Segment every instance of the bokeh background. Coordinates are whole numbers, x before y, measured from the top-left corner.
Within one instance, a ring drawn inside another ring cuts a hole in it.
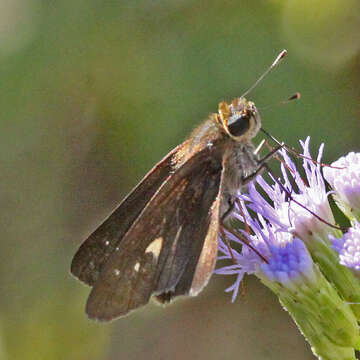
[[[356,0],[259,0],[255,1],[135,0],[100,1],[90,0],[0,0],[0,167],[1,231],[0,254],[0,359],[57,359],[86,360],[140,359],[313,359],[311,351],[287,314],[281,308],[276,298],[254,278],[247,278],[243,293],[233,305],[224,290],[234,279],[214,276],[209,286],[196,298],[180,300],[164,309],[153,304],[110,324],[99,324],[89,321],[84,314],[84,306],[89,290],[68,273],[71,259],[78,246],[151,166],[177,144],[210,112],[215,112],[219,101],[241,95],[269,65],[284,47],[290,52],[282,64],[248,96],[262,109],[263,126],[275,136],[296,147],[299,139],[311,135],[313,152],[325,141],[325,161],[331,162],[351,150],[360,150],[360,84],[360,2]],[[275,105],[298,90],[302,93],[301,101],[282,106]],[[272,162],[275,170],[279,163]]]

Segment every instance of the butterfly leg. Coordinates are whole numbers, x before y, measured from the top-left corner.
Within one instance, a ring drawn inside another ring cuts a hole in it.
[[[221,223],[224,223],[230,214],[231,214],[235,207],[235,198],[231,196],[228,194],[224,194],[224,197],[228,198],[224,201],[227,202],[228,206],[227,210],[222,214],[221,219]]]
[[[268,263],[268,260],[256,249],[244,235],[238,232],[235,233],[234,231],[229,228],[222,226],[221,233],[224,240],[228,248],[234,264],[238,264],[233,254],[231,246],[229,241],[225,233],[225,229],[231,234],[235,237],[239,239],[241,242],[247,246],[259,256],[264,262]]]
[[[258,175],[266,168],[267,162],[271,157],[275,156],[276,152],[283,148],[283,145],[279,145],[279,146],[275,148],[263,158],[258,162],[258,166],[254,172],[247,176],[242,178],[242,182],[244,186],[245,185],[249,183],[251,181],[255,179],[257,175]]]
[[[228,201],[229,207],[221,217],[220,222],[220,231],[222,238],[226,245],[229,251],[229,253],[231,257],[234,264],[237,264],[237,262],[230,244],[230,242],[226,235],[225,230],[225,229],[234,236],[238,238],[247,246],[251,249],[263,260],[267,263],[268,263],[268,261],[257,249],[253,247],[247,238],[243,235],[239,233],[235,234],[230,228],[224,225],[224,222],[234,209],[236,200],[231,197],[229,197]],[[248,232],[250,236],[250,231],[248,228]],[[243,218],[245,219],[244,215]],[[246,219],[245,222],[246,224]]]
[[[244,211],[243,206],[240,200],[241,199],[236,199],[236,202],[238,206],[241,216],[242,216],[245,228],[245,231],[250,235],[251,233],[250,228],[247,222]]]
[[[225,223],[224,222],[232,212],[233,211],[235,207],[235,203],[237,203],[239,208],[239,210],[244,220],[245,228],[246,232],[249,234],[250,234],[250,230],[249,226],[246,221],[246,219],[244,213],[243,206],[239,200],[238,198],[233,198],[231,197],[228,201],[229,207],[221,217],[221,224]]]

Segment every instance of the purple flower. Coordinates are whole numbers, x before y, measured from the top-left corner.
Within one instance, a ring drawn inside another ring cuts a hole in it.
[[[316,163],[312,160],[309,150],[309,138],[304,142],[300,142],[303,148],[303,167],[305,174],[304,180],[285,150],[279,152],[284,161],[281,166],[282,179],[278,180],[272,177],[272,184],[268,184],[261,176],[257,177],[257,189],[255,183],[249,183],[249,194],[240,194],[233,216],[248,226],[250,234],[246,230],[225,231],[228,242],[221,238],[219,242],[219,259],[233,262],[214,271],[218,274],[235,275],[237,280],[226,291],[233,293],[232,302],[236,297],[244,274],[253,274],[278,296],[281,303],[293,318],[299,328],[310,343],[314,354],[320,358],[335,359],[354,359],[354,348],[359,348],[360,340],[357,322],[360,318],[360,284],[357,277],[348,269],[340,264],[360,270],[360,223],[356,222],[354,226],[339,240],[340,229],[333,225],[334,219],[329,203],[320,164],[323,148],[323,144],[320,148]],[[235,243],[241,244],[240,251],[233,248]],[[271,201],[264,199],[263,191]],[[360,170],[356,175],[360,177]]]
[[[236,275],[236,280],[234,284],[225,290],[227,292],[233,292],[232,303],[236,299],[241,281],[245,274],[254,274],[262,262],[263,260],[252,250],[246,246],[242,246],[240,253],[233,248],[229,248],[225,242],[220,236],[219,243],[219,250],[221,254],[218,258],[218,260],[235,260],[235,264],[225,266],[215,270],[215,273],[225,275]],[[266,245],[261,237],[253,236],[249,236],[241,230],[242,236],[246,237],[253,247],[257,249],[261,253],[266,253]],[[225,230],[226,235],[228,240],[243,245],[242,241],[231,233]],[[250,216],[247,212],[248,220],[252,223]]]
[[[219,260],[235,260],[235,264],[222,267],[214,271],[218,274],[229,275],[236,275],[236,282],[225,291],[229,292],[233,292],[232,301],[234,301],[238,293],[240,284],[244,274],[254,274],[260,277],[266,277],[270,281],[274,281],[282,283],[285,287],[293,287],[292,282],[304,281],[303,278],[314,279],[313,268],[314,264],[303,242],[299,238],[294,238],[292,234],[274,226],[269,223],[259,214],[257,219],[253,219],[245,207],[244,212],[247,223],[253,231],[254,235],[249,235],[244,231],[241,230],[241,236],[246,237],[251,244],[267,261],[266,262],[255,252],[246,245],[243,246],[241,252],[229,248],[224,241],[220,239],[219,249],[221,253]],[[236,237],[232,233],[226,232],[227,237],[231,241],[242,244],[241,239]]]
[[[311,283],[316,282],[316,276],[314,272],[314,264],[310,255],[304,243],[299,238],[295,238],[291,241],[287,242],[282,246],[271,246],[271,255],[268,260],[268,264],[264,262],[261,266],[261,269],[265,276],[271,281],[281,283],[284,287],[293,288],[295,284],[299,284],[303,282],[305,278]]]
[[[332,243],[334,249],[338,252],[340,264],[358,271],[360,270],[360,222],[355,221],[353,227],[349,228],[342,238],[337,238],[331,235],[329,236]]]
[[[245,237],[258,254],[247,245],[243,245],[240,251],[230,250],[228,245],[220,238],[219,249],[221,253],[220,260],[230,259],[233,263],[216,270],[216,274],[236,275],[236,282],[225,291],[233,291],[232,301],[236,298],[241,280],[245,274],[254,274],[258,276],[261,272],[270,279],[289,283],[308,270],[309,280],[312,276],[311,272],[313,261],[308,252],[309,251],[324,273],[331,276],[339,272],[338,256],[332,248],[329,238],[329,234],[340,236],[329,224],[334,224],[333,214],[330,207],[320,164],[324,145],[320,147],[316,163],[312,159],[309,150],[310,137],[304,142],[300,141],[303,151],[303,168],[305,172],[305,179],[302,178],[296,166],[285,150],[280,152],[284,162],[281,164],[282,180],[276,180],[272,177],[273,185],[269,184],[259,175],[256,182],[269,198],[270,202],[261,195],[254,183],[250,183],[248,194],[239,194],[239,201],[241,208],[237,207],[233,214],[235,218],[247,224],[252,231],[250,236],[243,230],[239,230],[239,238],[227,232],[227,236],[232,242],[243,243],[240,237]],[[344,280],[341,276],[337,276],[333,279],[343,294],[342,284]],[[256,213],[256,217],[252,217],[247,209],[251,210]]]
[[[265,218],[273,224],[284,230],[288,231],[299,237],[304,241],[309,241],[312,237],[313,233],[316,233],[322,237],[326,238],[330,227],[325,223],[334,224],[334,218],[328,200],[328,193],[326,192],[325,183],[322,176],[320,163],[323,150],[323,145],[320,146],[316,165],[311,159],[311,155],[309,151],[309,146],[310,138],[308,137],[305,142],[299,141],[303,149],[303,167],[305,171],[306,179],[304,180],[285,150],[280,151],[284,161],[281,165],[283,180],[274,181],[273,185],[268,185],[260,175],[257,179],[257,182],[270,198],[274,205],[271,205],[263,198],[257,190],[254,183],[249,185],[249,195],[241,197],[250,202],[249,207],[254,211],[261,214]],[[287,173],[289,173],[292,180],[291,182]]]
[[[360,153],[349,152],[349,154],[332,163],[332,167],[328,167],[324,169],[324,176],[334,190],[336,195],[335,197],[338,204],[345,214],[351,218],[356,217],[360,221]]]

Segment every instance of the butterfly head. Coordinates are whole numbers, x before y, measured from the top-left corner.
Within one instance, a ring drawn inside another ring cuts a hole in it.
[[[249,141],[256,136],[261,127],[261,119],[258,111],[254,103],[245,99],[243,96],[239,98],[235,98],[230,104],[223,102],[219,103],[218,117],[220,124],[228,135],[235,140],[241,142]]]

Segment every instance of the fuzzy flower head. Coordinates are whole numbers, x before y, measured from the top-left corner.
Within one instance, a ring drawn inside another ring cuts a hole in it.
[[[260,267],[263,274],[259,276],[263,278],[265,275],[268,280],[279,283],[288,288],[295,289],[297,285],[301,285],[305,281],[312,283],[316,281],[316,277],[314,271],[314,265],[312,259],[303,242],[297,238],[293,238],[292,241],[287,241],[281,246],[278,245],[270,247],[271,254],[269,258],[268,263],[264,262]]]
[[[233,291],[233,301],[239,290],[241,280],[245,273],[255,275],[278,296],[281,303],[295,320],[298,326],[312,345],[313,352],[321,358],[328,359],[352,359],[353,347],[358,344],[359,336],[357,321],[349,306],[339,295],[334,288],[322,274],[318,267],[314,262],[303,241],[289,233],[281,231],[267,222],[260,215],[254,220],[245,209],[243,212],[247,222],[256,235],[246,237],[254,249],[263,256],[265,260],[252,249],[244,245],[241,251],[230,250],[227,244],[221,240],[220,245],[221,259],[234,259],[235,264],[218,269],[215,273],[227,275],[236,275],[236,282],[225,291]],[[241,242],[241,237],[247,236],[244,230],[238,238],[228,232],[228,239],[234,242]],[[338,352],[343,355],[338,357]]]
[[[358,325],[360,318],[360,283],[351,271],[343,265],[360,271],[360,223],[356,223],[340,240],[341,229],[334,225],[334,218],[330,207],[320,164],[323,146],[320,147],[317,161],[313,161],[309,153],[309,138],[304,142],[300,142],[303,148],[303,168],[306,177],[302,177],[295,164],[284,150],[279,152],[283,159],[282,166],[282,179],[276,179],[270,174],[272,184],[268,184],[262,177],[258,176],[255,183],[250,183],[248,194],[240,194],[232,215],[245,224],[245,230],[225,231],[226,238],[219,241],[220,260],[230,260],[233,264],[224,266],[216,270],[216,274],[235,275],[237,280],[226,291],[234,293],[232,299],[236,298],[244,274],[253,274],[278,296],[281,303],[295,320],[297,325],[312,346],[312,350],[319,359],[355,360],[354,348],[360,349],[360,341]],[[241,243],[242,247],[233,247],[233,243]]]
[[[341,239],[330,235],[330,238],[332,242],[334,249],[338,252],[340,264],[352,269],[356,271],[356,272],[360,271],[360,223],[357,221],[355,221],[354,226],[348,229],[348,230]]]
[[[241,252],[230,251],[228,243],[220,241],[220,250],[222,254],[222,259],[230,259],[234,264],[219,269],[217,273],[237,275],[237,282],[227,291],[233,291],[233,300],[237,293],[240,282],[245,273],[259,275],[259,271],[263,271],[268,279],[275,279],[277,275],[282,276],[277,265],[288,270],[289,279],[293,279],[294,272],[292,266],[298,260],[299,273],[306,257],[301,251],[302,247],[300,240],[304,242],[313,259],[320,267],[324,274],[330,278],[344,298],[350,301],[357,301],[360,290],[360,285],[356,283],[344,272],[337,253],[332,247],[329,235],[339,239],[341,233],[334,223],[334,218],[330,207],[320,164],[323,146],[319,150],[317,161],[313,161],[309,149],[309,138],[304,142],[300,142],[303,148],[303,166],[305,173],[304,179],[300,174],[295,164],[284,150],[280,153],[283,159],[282,166],[282,179],[278,180],[272,177],[273,184],[269,184],[260,176],[256,179],[257,185],[250,183],[248,194],[239,194],[239,203],[244,204],[233,212],[233,216],[248,226],[252,230],[249,234],[240,229],[241,235],[250,245],[243,245]],[[229,239],[236,242],[245,242],[230,233]],[[253,211],[257,216],[251,217],[247,209]],[[302,254],[296,258],[295,253]],[[289,260],[288,266],[283,265]],[[346,286],[351,282],[352,286]]]
[[[222,255],[218,260],[235,260],[234,264],[217,269],[215,273],[226,275],[236,275],[236,280],[234,284],[225,291],[234,293],[232,300],[234,301],[238,293],[241,280],[245,274],[254,274],[261,278],[271,282],[281,283],[283,286],[291,288],[297,283],[304,281],[306,277],[310,282],[314,279],[313,266],[312,260],[304,244],[300,239],[294,238],[292,234],[277,228],[269,223],[259,214],[256,220],[252,218],[248,211],[244,208],[243,212],[246,219],[246,223],[251,227],[254,235],[249,235],[243,230],[238,238],[234,234],[227,232],[226,234],[229,240],[238,243],[243,243],[242,238],[246,238],[251,245],[257,252],[245,245],[242,248],[240,252],[230,248],[221,238],[219,249]]]
[[[350,219],[355,218],[360,221],[360,153],[351,152],[347,155],[342,157],[333,163],[332,162],[332,167],[328,167],[324,169],[324,176],[334,190],[335,192],[335,199],[338,205]]]
[[[308,137],[305,142],[299,141],[303,149],[303,168],[305,172],[305,178],[302,177],[295,164],[290,158],[284,149],[280,153],[283,159],[281,166],[283,180],[277,180],[273,178],[274,185],[269,185],[260,175],[257,179],[257,183],[270,199],[273,205],[269,204],[258,191],[254,183],[249,184],[249,194],[240,197],[250,202],[249,207],[254,211],[260,214],[269,221],[285,231],[288,231],[305,241],[310,241],[314,232],[320,236],[327,239],[328,227],[326,223],[333,224],[334,220],[329,203],[324,180],[322,176],[320,163],[323,150],[323,144],[320,148],[316,162],[313,163],[309,149],[310,138]]]

